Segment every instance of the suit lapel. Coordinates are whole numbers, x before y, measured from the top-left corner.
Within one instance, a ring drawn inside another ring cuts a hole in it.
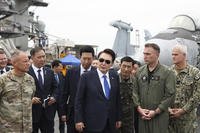
[[[91,66],[91,71],[95,71],[97,69],[95,67]]]
[[[107,99],[105,96],[104,91],[103,93],[103,88],[98,74],[97,70],[94,71],[94,77],[95,75],[94,80],[97,82],[95,83],[97,90],[98,88],[98,90],[100,94],[101,95],[105,98],[104,99],[108,100]],[[98,80],[95,80],[96,79]]]
[[[63,77],[62,73],[58,73],[59,82],[59,84],[61,80],[62,82],[63,78]]]
[[[113,72],[109,72],[109,76],[110,84],[110,98],[111,98],[113,93],[112,93],[114,90],[114,86],[115,82],[114,81],[115,79],[112,73]]]
[[[43,67],[43,74],[44,80],[43,89],[44,89],[46,84],[48,81],[47,77],[48,79],[47,72],[47,71],[45,67]]]
[[[73,87],[71,89],[73,90],[70,90],[74,93],[73,96],[74,94],[74,98],[76,94],[75,93],[77,89],[79,80],[80,80],[80,67],[75,67],[77,68],[73,69],[73,72],[72,70],[70,77],[71,75],[70,79],[71,77],[70,82],[71,82]]]
[[[8,67],[5,68],[6,72],[10,70],[12,70]]]
[[[39,83],[35,73],[31,65],[29,69],[29,70],[32,77],[34,78],[36,85],[37,86],[40,88],[39,85]]]
[[[30,73],[37,83],[38,83],[38,81],[34,71],[31,65],[30,67]]]
[[[80,75],[81,71],[80,65],[76,70],[76,75],[77,73],[76,78],[76,79],[80,79]]]

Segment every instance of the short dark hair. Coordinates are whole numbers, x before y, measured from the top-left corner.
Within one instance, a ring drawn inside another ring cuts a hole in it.
[[[135,62],[131,57],[127,56],[123,57],[121,60],[121,65],[124,61],[127,62],[131,62],[133,66],[135,63]]]
[[[102,53],[105,53],[111,55],[112,59],[112,62],[114,62],[114,61],[116,57],[116,56],[115,52],[111,49],[105,49],[98,54],[98,59]]]
[[[157,44],[153,43],[148,43],[144,45],[146,46],[144,47],[151,47],[159,53],[160,53],[160,48]]]
[[[80,57],[83,55],[81,54],[86,52],[87,53],[92,53],[93,58],[94,56],[94,51],[93,47],[89,46],[83,46],[80,50]]]
[[[140,68],[141,64],[139,61],[135,60],[134,59],[134,64],[137,64]]]
[[[58,65],[63,63],[59,60],[53,60],[53,62],[51,64],[52,68],[60,66]]]
[[[95,60],[98,60],[97,54],[96,56],[95,54],[93,59]]]
[[[45,50],[41,47],[36,47],[32,49],[31,48],[30,55],[32,56],[36,55],[34,54],[42,50],[45,52]]]

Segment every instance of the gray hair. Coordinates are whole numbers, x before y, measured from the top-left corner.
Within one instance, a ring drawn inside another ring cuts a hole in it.
[[[11,54],[11,58],[14,58],[18,56],[22,51],[18,50],[16,50]]]
[[[16,61],[17,57],[24,51],[17,50],[13,50],[15,51],[11,54],[11,59],[12,63],[14,61]]]
[[[186,55],[187,55],[187,46],[185,45],[178,44],[174,46],[173,49],[177,49],[182,53]]]

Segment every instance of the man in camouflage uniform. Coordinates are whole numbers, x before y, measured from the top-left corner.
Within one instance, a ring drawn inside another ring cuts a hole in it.
[[[122,106],[122,125],[121,130],[120,128],[121,133],[134,133],[134,128],[133,124],[134,120],[133,121],[134,115],[133,117],[134,109],[132,97],[133,91],[133,77],[131,75],[132,69],[133,71],[134,60],[130,57],[126,56],[121,59],[120,70],[120,75],[119,73],[120,81],[120,94]]]
[[[170,118],[170,123],[169,130],[170,128],[170,133],[196,133],[195,129],[198,125],[195,125],[197,116],[196,115],[196,107],[198,106],[200,97],[200,73],[199,69],[188,64],[186,60],[187,54],[187,47],[184,45],[177,45],[173,48],[172,53],[172,57],[174,65],[171,68],[174,72],[176,75],[176,89],[177,91],[174,105],[170,108],[169,109],[171,120]]]
[[[169,118],[168,107],[169,107],[173,104],[175,97],[175,76],[172,71],[170,71],[167,67],[160,64],[158,60],[160,51],[160,49],[158,45],[151,43],[147,43],[149,44],[145,44],[144,52],[143,52],[146,65],[140,67],[136,73],[135,78],[134,84],[135,86],[133,89],[133,101],[140,115],[139,118],[139,133],[168,133],[168,126]]]
[[[30,64],[29,62],[28,55],[25,53],[21,51],[15,51],[13,55],[12,56],[12,62],[14,69],[0,76],[0,132],[3,133],[31,133],[32,129],[32,97],[35,90],[35,85],[34,81],[32,77],[26,73],[29,69]]]

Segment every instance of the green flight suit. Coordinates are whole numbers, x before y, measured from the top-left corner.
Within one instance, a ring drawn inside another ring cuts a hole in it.
[[[136,74],[135,82],[136,86],[134,87],[133,96],[133,100],[136,107],[140,105],[143,109],[156,110],[158,107],[161,111],[161,113],[156,115],[155,117],[150,120],[143,120],[139,115],[139,133],[168,133],[169,115],[168,111],[168,107],[170,107],[174,102],[176,89],[175,91],[175,82],[176,82],[174,73],[167,68],[167,67],[160,64],[158,64],[156,68],[150,73],[147,65],[140,67]]]
[[[197,68],[190,65],[186,65],[188,66],[184,69],[178,72],[175,70],[175,66],[173,65],[171,68],[174,72],[176,75],[177,82],[176,83],[176,95],[175,102],[172,107],[173,108],[181,108],[187,112],[184,114],[179,118],[174,118],[170,119],[170,123],[169,128],[170,133],[193,133],[197,132],[195,131],[197,127],[197,122],[196,109],[198,105],[200,102],[200,70]]]

